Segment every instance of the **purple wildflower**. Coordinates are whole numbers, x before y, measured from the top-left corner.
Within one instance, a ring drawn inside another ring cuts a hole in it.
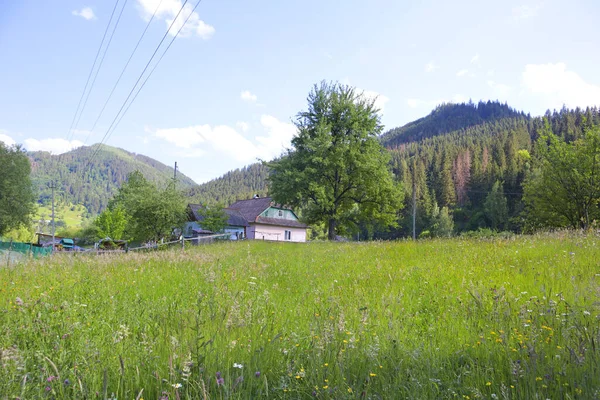
[[[220,372],[217,372],[216,375],[216,382],[218,386],[220,386],[224,384],[224,377],[223,379]]]
[[[70,381],[69,379],[65,379],[64,381],[64,385],[66,385],[66,386],[70,385]]]
[[[255,373],[255,377],[258,378],[260,378],[261,374],[261,373],[260,371],[256,371]]]
[[[59,378],[55,376],[50,376],[47,378],[47,382],[51,382]]]
[[[49,392],[50,390],[51,392],[51,387],[50,386],[46,386],[45,389],[45,391]]]

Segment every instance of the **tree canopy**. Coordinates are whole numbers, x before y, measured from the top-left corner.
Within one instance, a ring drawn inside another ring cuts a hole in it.
[[[379,144],[378,137],[382,130],[378,110],[371,99],[349,86],[324,82],[314,86],[308,97],[308,110],[298,113],[295,123],[299,133],[292,140],[292,148],[280,159],[268,164],[271,169],[269,180],[271,195],[275,201],[300,208],[304,219],[310,223],[325,223],[328,228],[328,238],[333,240],[338,232],[347,232],[357,228],[360,222],[366,220],[385,225],[396,224],[398,211],[402,208],[401,193],[389,168],[389,153]]]
[[[569,143],[553,134],[548,127],[542,134],[537,143],[534,171],[524,185],[524,197],[528,208],[530,221],[543,226],[568,226],[574,228],[588,228],[592,222],[600,217],[600,127],[589,128],[584,136]]]
[[[161,189],[146,179],[141,173],[136,171],[129,175],[127,182],[123,184],[116,195],[109,204],[109,209],[113,210],[121,206],[127,217],[127,224],[125,230],[125,237],[137,241],[158,240],[169,237],[175,228],[181,228],[186,220],[185,201],[183,195],[171,185]]]
[[[23,150],[18,146],[7,147],[4,143],[0,141],[0,235],[12,229],[30,225],[30,216],[34,211],[35,198],[30,178],[31,166],[28,158]]]

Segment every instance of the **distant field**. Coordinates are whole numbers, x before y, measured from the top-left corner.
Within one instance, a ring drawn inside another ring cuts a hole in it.
[[[67,228],[80,227],[85,219],[83,216],[86,211],[84,205],[59,205],[61,206],[56,206],[55,211],[56,218],[65,221]],[[38,209],[34,217],[34,220],[41,220],[39,219],[51,220],[51,215],[52,213],[51,206],[38,206]]]
[[[224,243],[181,250],[118,256],[61,255],[8,269],[0,265],[0,398],[64,398],[175,399],[181,398],[240,399],[260,398],[411,399],[557,399],[598,398],[600,394],[599,311],[600,281],[599,237],[559,234],[552,236],[523,237],[512,240],[439,240],[412,242],[290,244],[257,242]]]

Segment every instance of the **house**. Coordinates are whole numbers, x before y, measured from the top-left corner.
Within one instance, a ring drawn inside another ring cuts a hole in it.
[[[231,234],[231,239],[238,239],[242,238],[275,241],[305,242],[307,226],[299,221],[295,213],[289,208],[274,203],[270,197],[255,197],[251,199],[238,201],[223,210],[230,216],[225,231]],[[190,236],[201,235],[202,230],[201,223],[202,217],[196,212],[203,206],[190,204],[188,208],[189,221],[186,227],[186,235]]]

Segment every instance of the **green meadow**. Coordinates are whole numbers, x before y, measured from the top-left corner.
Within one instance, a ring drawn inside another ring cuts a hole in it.
[[[256,399],[405,399],[567,399],[600,398],[600,324],[600,252],[598,236],[561,233],[508,239],[461,239],[358,243],[271,243],[256,241],[224,243],[151,253],[101,256],[59,255],[9,267],[0,266],[0,399],[109,399]]]

